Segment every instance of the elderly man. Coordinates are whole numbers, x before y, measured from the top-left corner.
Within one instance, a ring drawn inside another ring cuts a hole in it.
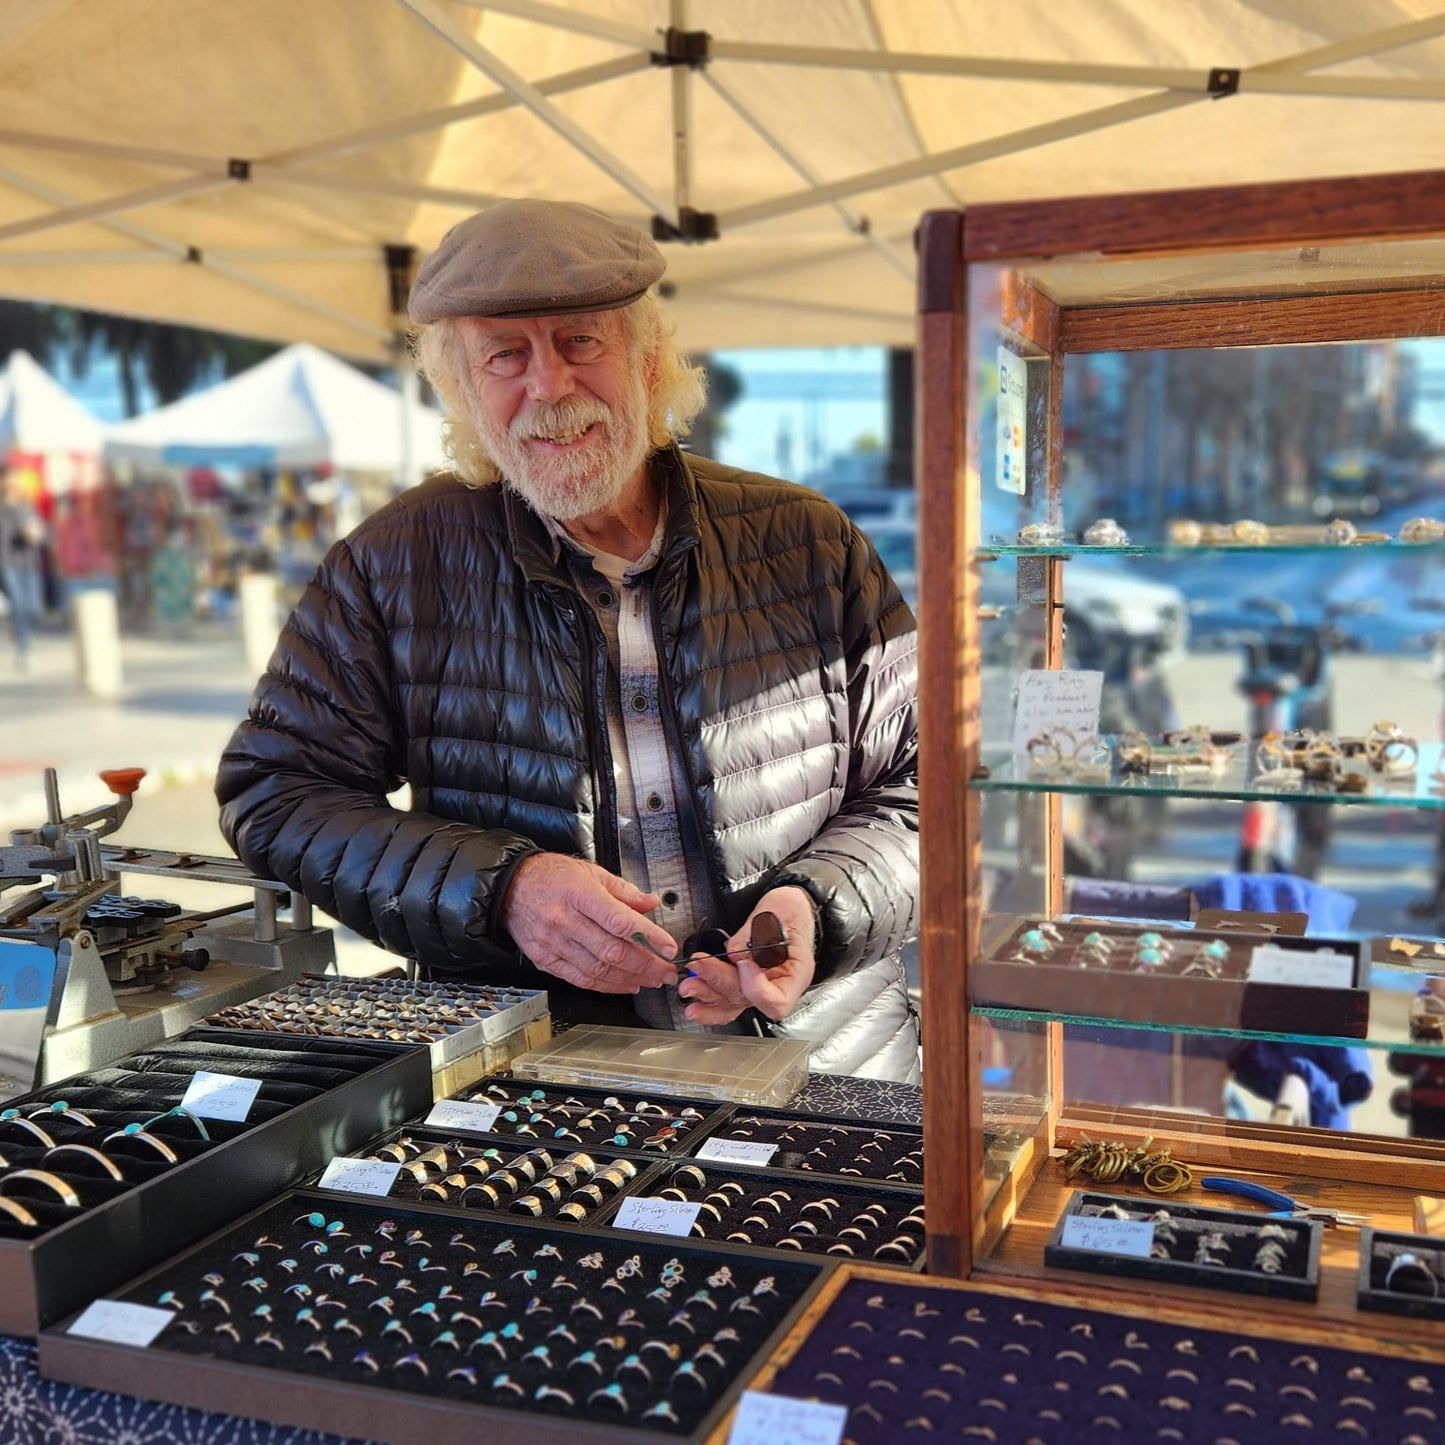
[[[448,447],[456,467],[399,497],[331,549],[293,614],[217,776],[224,832],[253,870],[287,882],[349,926],[438,975],[549,989],[554,1014],[689,1030],[762,1031],[811,1041],[815,1070],[915,1081],[918,1036],[897,951],[915,928],[917,874],[914,620],[871,546],[840,511],[807,490],[682,453],[676,444],[703,403],[702,379],[678,354],[650,288],[665,268],[651,239],[580,204],[506,201],[456,226],[422,267],[410,299],[419,363],[448,406]],[[747,950],[758,914],[782,923],[787,959],[763,968]],[[726,934],[726,950],[679,951],[705,925]],[[409,811],[387,801],[403,780],[411,786]]]

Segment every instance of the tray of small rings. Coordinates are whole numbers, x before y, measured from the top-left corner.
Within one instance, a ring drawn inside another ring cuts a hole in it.
[[[132,1110],[75,1107],[59,1096],[50,1102],[29,1102],[0,1111],[0,1237],[29,1238],[109,1200],[205,1150],[214,1141],[230,1138],[246,1125],[204,1120],[176,1107],[145,1116]]]
[[[409,1129],[397,1131],[382,1144],[357,1151],[357,1157],[401,1166],[386,1197],[405,1201],[501,1212],[566,1224],[597,1224],[624,1191],[658,1165],[613,1153],[539,1147],[520,1152],[515,1145],[466,1142],[437,1133]]]
[[[1368,945],[1355,940],[1258,934],[1244,931],[1158,928],[1096,919],[1074,920],[1020,919],[1010,928],[1001,917],[993,936],[1003,938],[969,968],[970,988],[975,1005],[1121,1021],[1348,1038],[1367,1037],[1369,1025]],[[1252,976],[1260,947],[1269,949],[1271,963],[1283,956],[1302,978],[1327,968],[1349,977],[1349,984],[1296,983]]]
[[[691,1139],[721,1120],[726,1108],[714,1102],[661,1096],[656,1098],[560,1085],[544,1086],[527,1081],[489,1078],[453,1096],[463,1102],[497,1106],[497,1116],[478,1131],[494,1135],[519,1137],[561,1147],[611,1147],[663,1154],[680,1152]]]
[[[1367,1226],[1361,1228],[1357,1304],[1360,1309],[1434,1319],[1445,1319],[1445,1239],[1433,1236],[1390,1232]]]
[[[693,1237],[742,1245],[922,1269],[924,1260],[924,1219],[922,1191],[893,1186],[806,1180],[791,1176],[782,1184],[775,1173],[691,1162],[671,1164],[631,1191],[637,1197],[674,1201],[693,1210],[689,1232]]]
[[[1318,1296],[1322,1221],[1306,1219],[1281,1219],[1259,1214],[1087,1191],[1074,1191],[1044,1251],[1045,1265],[1309,1301]]]
[[[923,1144],[921,1130],[897,1126],[885,1128],[779,1111],[740,1110],[722,1122],[702,1145],[700,1157],[759,1164],[765,1167],[922,1186]],[[730,1153],[729,1146],[745,1146]]]
[[[115,1297],[172,1312],[173,1317],[145,1351],[52,1330],[41,1339],[41,1370],[46,1376],[248,1415],[263,1390],[273,1422],[413,1445],[489,1439],[486,1415],[456,1408],[459,1403],[510,1413],[491,1429],[506,1433],[526,1414],[528,1441],[576,1439],[560,1423],[592,1422],[587,1439],[634,1438],[636,1428],[699,1440],[815,1291],[826,1265],[739,1250],[708,1250],[675,1238],[662,1242],[552,1229],[521,1220],[411,1213],[323,1194],[291,1194],[134,1281]],[[278,1390],[274,1372],[284,1372],[311,1386]]]
[[[517,1031],[548,1011],[545,991],[500,988],[456,982],[433,982],[386,978],[332,978],[307,975],[268,995],[224,1008],[204,1021],[210,1027],[300,1035],[356,1038],[393,1043],[434,1044],[434,1067],[441,1067],[458,1055]]]

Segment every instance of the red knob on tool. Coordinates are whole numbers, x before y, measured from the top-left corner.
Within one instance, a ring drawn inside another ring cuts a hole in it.
[[[146,775],[146,770],[141,768],[103,770],[98,775],[111,792],[117,795],[128,796],[134,795],[141,781]]]

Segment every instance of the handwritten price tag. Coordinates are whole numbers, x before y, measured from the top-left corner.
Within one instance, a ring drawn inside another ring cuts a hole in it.
[[[112,1300],[101,1299],[91,1303],[68,1327],[67,1334],[143,1347],[148,1346],[177,1315],[173,1310]]]
[[[501,1105],[456,1100],[442,1100],[435,1103],[424,1121],[427,1125],[448,1129],[461,1129],[476,1132],[487,1132],[494,1126],[501,1112]]]
[[[1275,945],[1261,944],[1252,949],[1247,975],[1248,981],[1317,987],[1350,988],[1354,980],[1354,960],[1347,955],[1324,949],[1316,951],[1300,951],[1281,948]]]
[[[700,1210],[701,1203],[631,1197],[624,1199],[612,1222],[615,1227],[676,1236],[688,1236]]]
[[[401,1163],[341,1156],[333,1156],[318,1182],[320,1188],[378,1196],[388,1195],[401,1168]]]
[[[787,1440],[790,1445],[839,1445],[849,1412],[846,1406],[745,1390],[740,1399],[726,1445],[777,1445],[778,1440]]]
[[[201,1070],[194,1074],[180,1105],[183,1110],[199,1117],[239,1122],[245,1120],[260,1088],[260,1081]]]
[[[1101,671],[1069,670],[1027,670],[1020,675],[1012,751],[1026,758],[1028,741],[1050,729],[1064,731],[1081,740],[1097,734],[1103,676]]]
[[[1149,1259],[1154,1239],[1154,1224],[1147,1220],[1120,1220],[1111,1217],[1072,1215],[1065,1220],[1061,1242],[1064,1247]]]
[[[763,1165],[769,1163],[779,1146],[775,1143],[717,1137],[712,1137],[705,1141],[696,1152],[695,1158],[723,1162]]]

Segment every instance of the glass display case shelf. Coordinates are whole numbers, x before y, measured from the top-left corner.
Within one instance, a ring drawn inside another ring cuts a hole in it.
[[[1086,1026],[1093,1029],[1116,1028],[1146,1033],[1191,1035],[1304,1044],[1315,1046],[1361,1047],[1378,1051],[1445,1058],[1445,1040],[1404,1040],[1397,1036],[1368,1035],[1364,1037],[1202,1025],[1195,1023],[1118,1018],[1097,1014],[998,1006],[974,1003],[971,1008],[973,1016],[1014,1024],[1060,1024]]]
[[[1362,763],[1359,770],[1366,779],[1364,791],[1344,791],[1328,784],[1306,780],[1296,788],[1264,786],[1254,780],[1253,746],[1241,746],[1232,762],[1217,774],[1202,768],[1163,773],[1121,775],[1115,762],[1108,777],[1037,771],[1029,761],[1003,752],[984,755],[983,765],[970,780],[969,788],[986,791],[1170,797],[1230,801],[1263,801],[1445,810],[1445,776],[1436,775],[1441,765],[1442,744],[1428,743],[1419,745],[1419,762],[1413,774],[1397,775],[1371,773]],[[1114,751],[1114,737],[1103,738]]]
[[[1065,542],[1048,545],[1029,545],[1000,541],[980,545],[973,554],[976,560],[985,561],[1004,556],[1048,558],[1086,557],[1094,559],[1127,556],[1185,559],[1220,556],[1356,554],[1360,553],[1438,556],[1445,555],[1445,541],[1415,542],[1388,539],[1375,541],[1362,540],[1349,543],[1295,542],[1185,544],[1162,542],[1106,545]]]

